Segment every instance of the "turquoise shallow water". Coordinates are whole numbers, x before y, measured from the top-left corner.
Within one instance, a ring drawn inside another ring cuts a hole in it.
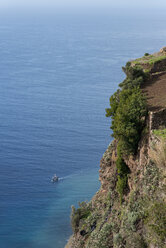
[[[73,17],[59,16],[54,15],[48,17],[40,15],[35,19],[27,14],[15,17],[5,13],[0,15],[0,141],[0,248],[63,248],[71,232],[69,221],[70,206],[84,200],[89,200],[99,188],[98,174],[99,162],[110,140],[110,121],[105,118],[105,109],[108,105],[109,96],[115,91],[119,83],[124,77],[121,68],[129,59],[141,56],[146,52],[152,53],[165,45],[166,38],[165,21],[165,15],[156,16],[151,14],[141,15],[127,15],[115,14],[91,18],[77,15]],[[55,173],[62,178],[57,184],[53,184],[49,181]]]

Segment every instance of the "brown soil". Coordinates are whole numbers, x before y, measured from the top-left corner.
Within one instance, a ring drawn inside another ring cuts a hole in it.
[[[159,109],[166,108],[166,72],[158,74],[156,74],[152,75],[152,78],[144,84],[143,88],[142,86],[143,91],[147,97],[148,107],[150,111],[161,110]]]

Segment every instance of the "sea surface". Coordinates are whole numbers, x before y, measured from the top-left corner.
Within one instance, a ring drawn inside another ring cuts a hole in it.
[[[111,140],[110,119],[105,118],[105,108],[109,106],[109,97],[116,91],[118,84],[125,78],[121,68],[128,60],[142,56],[145,52],[152,53],[166,45],[166,14],[154,14],[149,12],[142,14],[136,12],[131,14],[129,10],[129,13],[111,13],[101,16],[78,15],[70,16],[56,14],[48,16],[42,14],[30,15],[22,13],[20,16],[9,13],[1,13],[0,18],[0,248],[63,248],[72,232],[70,226],[70,215],[71,205],[77,206],[79,201],[89,200],[100,187],[98,171],[101,157]],[[60,178],[58,183],[51,183],[51,178],[56,173]]]

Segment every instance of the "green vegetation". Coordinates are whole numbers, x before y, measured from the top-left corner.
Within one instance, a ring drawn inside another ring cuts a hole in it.
[[[161,201],[159,202],[153,202],[152,207],[151,205],[149,210],[148,208],[147,215],[147,216],[145,220],[146,227],[149,238],[149,240],[153,240],[153,243],[159,247],[164,247],[164,245],[166,237],[166,206],[165,202]]]
[[[89,248],[107,248],[111,247],[109,248],[113,247],[111,246],[112,242],[112,227],[111,223],[106,223],[102,226],[101,230],[97,229],[92,233],[92,236],[90,241],[86,247]]]
[[[86,219],[91,213],[91,209],[89,204],[85,202],[81,202],[83,203],[79,203],[79,208],[76,209],[73,205],[72,207],[71,218],[71,224],[73,232],[76,233],[78,231],[79,227],[79,226],[81,219]]]
[[[155,130],[153,131],[154,135],[158,136],[164,139],[166,139],[166,129],[158,129],[160,130]]]
[[[145,53],[145,55],[141,58],[137,59],[133,61],[132,60],[132,64],[137,65],[141,65],[148,64],[152,66],[154,64],[166,59],[166,55],[159,56],[153,55],[151,55],[147,53]]]
[[[165,54],[164,56],[155,57],[155,56],[151,58],[148,62],[151,66],[152,65],[165,59],[166,59],[166,58]]]
[[[148,248],[148,247],[144,240],[142,236],[137,233],[132,233],[131,237],[126,240],[126,244],[125,248],[132,248],[130,247],[135,248]]]
[[[149,126],[145,123],[147,111],[146,100],[141,91],[141,86],[148,78],[151,72],[152,66],[146,64],[145,69],[141,66],[129,61],[123,69],[127,76],[125,80],[119,85],[120,87],[110,99],[110,108],[106,109],[106,116],[111,117],[112,122],[111,126],[115,139],[110,143],[101,160],[100,168],[100,174],[101,188],[92,199],[90,203],[83,202],[79,204],[79,208],[72,207],[71,220],[73,232],[72,243],[72,248],[125,248],[142,248],[155,247],[166,248],[166,216],[165,189],[166,145],[166,128],[160,126],[160,130],[153,130],[153,136],[149,130]],[[154,60],[157,56],[146,54],[142,57],[138,62]]]
[[[149,56],[150,54],[149,53],[145,53],[144,56]]]
[[[142,131],[144,126],[146,113],[146,105],[145,100],[141,92],[140,88],[136,87],[132,89],[125,89],[121,91],[117,91],[110,99],[110,104],[111,108],[106,110],[107,114],[106,115],[107,117],[111,116],[112,118],[112,125],[111,127],[113,131],[113,137],[114,137],[119,141],[119,145],[121,146],[122,153],[128,155],[132,153],[135,153],[140,137]]]
[[[117,90],[114,95],[111,96],[110,101],[110,108],[106,109],[106,117],[112,117],[112,125],[111,127],[113,131],[113,136],[119,141],[119,145],[121,150],[123,154],[130,154],[135,152],[144,126],[146,113],[147,113],[146,106],[146,102],[144,97],[140,89],[140,85],[145,81],[147,77],[141,68],[136,66],[135,68],[131,67],[129,62],[124,69],[127,76],[125,80],[119,85],[122,88]]]
[[[130,62],[128,62],[125,67],[122,68],[126,75],[127,76],[125,80],[121,83],[118,85],[123,89],[131,89],[135,87],[140,87],[143,82],[147,79],[149,78],[149,71],[143,71],[143,70],[142,66],[138,65],[137,65],[133,67]]]
[[[127,185],[128,177],[129,172],[130,172],[128,167],[124,161],[121,155],[122,154],[118,154],[118,158],[116,162],[117,169],[118,175],[117,179],[118,178],[116,187],[118,194],[119,192],[120,200],[121,204],[123,199],[123,194],[124,194],[128,184]]]
[[[118,141],[118,158],[116,163],[118,172],[117,190],[119,194],[121,203],[122,201],[122,197],[124,193],[127,186],[127,176],[129,172],[128,168],[123,159],[123,156],[133,154],[136,152],[141,135],[145,122],[145,117],[147,112],[146,107],[146,102],[144,97],[140,89],[141,84],[147,79],[147,74],[138,66],[132,67],[129,61],[123,69],[127,76],[125,80],[119,85],[122,88],[117,90],[114,95],[111,96],[110,101],[110,108],[106,109],[106,116],[112,118],[112,123],[111,127],[113,131],[113,135]]]

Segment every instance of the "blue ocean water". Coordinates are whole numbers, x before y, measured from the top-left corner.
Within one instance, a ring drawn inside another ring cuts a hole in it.
[[[52,16],[48,18],[40,16],[35,19],[27,15],[15,18],[5,14],[0,15],[0,248],[63,248],[71,233],[70,222],[70,208],[72,204],[77,205],[78,201],[89,200],[99,188],[98,173],[100,159],[111,139],[109,130],[110,120],[105,118],[105,109],[109,104],[109,97],[117,88],[124,77],[121,67],[130,59],[141,56],[146,52],[152,53],[166,45],[165,15],[144,14],[115,14],[91,18],[77,15],[71,18]],[[53,185],[50,181],[55,172],[62,180]]]

